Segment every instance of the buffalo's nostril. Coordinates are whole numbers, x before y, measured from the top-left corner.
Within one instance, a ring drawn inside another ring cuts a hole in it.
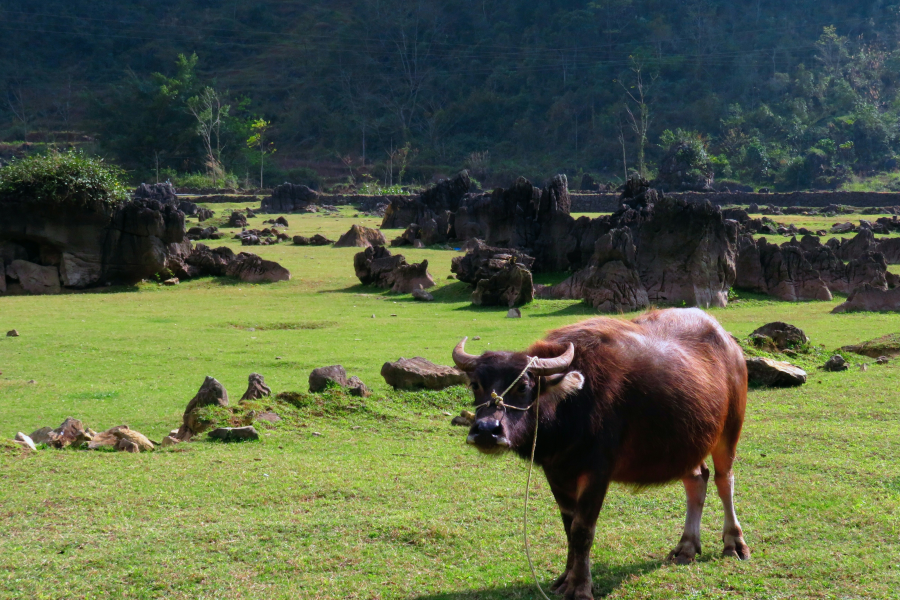
[[[482,419],[476,422],[475,427],[478,434],[484,434],[494,436],[502,436],[502,428],[500,423],[497,419],[489,418],[485,419]]]

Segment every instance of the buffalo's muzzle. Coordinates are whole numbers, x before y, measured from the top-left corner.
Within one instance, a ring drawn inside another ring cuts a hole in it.
[[[490,453],[505,449],[509,447],[509,441],[505,436],[501,424],[497,419],[491,418],[484,418],[475,422],[471,429],[467,438],[467,443],[474,445],[481,451]]]

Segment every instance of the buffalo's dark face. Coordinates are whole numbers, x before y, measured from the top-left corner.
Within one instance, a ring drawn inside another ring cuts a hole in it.
[[[537,359],[525,374],[521,375],[532,358],[522,353],[488,352],[480,356],[467,355],[464,350],[465,338],[454,351],[453,357],[457,366],[468,373],[475,408],[475,421],[466,440],[484,453],[493,454],[520,447],[531,439],[530,435],[534,428],[535,400],[540,389],[540,402],[552,403],[582,388],[584,379],[580,372],[568,370],[574,356],[574,349],[571,345],[563,355],[552,359]],[[492,394],[502,395],[502,403]]]
[[[490,356],[484,356],[481,365],[469,374],[471,390],[474,398],[475,412],[475,420],[467,438],[467,443],[475,445],[480,451],[491,454],[504,451],[519,444],[524,432],[520,431],[526,423],[534,423],[531,419],[533,402],[535,391],[535,380],[529,372],[516,381],[528,361],[524,356],[510,355],[504,356],[500,353],[490,353]],[[502,403],[508,406],[501,406],[499,400],[492,397],[493,393],[502,394],[511,384],[512,388],[503,396]]]

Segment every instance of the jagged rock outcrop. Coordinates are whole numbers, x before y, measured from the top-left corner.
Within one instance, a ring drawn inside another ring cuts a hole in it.
[[[274,188],[271,196],[264,198],[261,202],[261,211],[268,214],[299,212],[316,203],[318,199],[318,193],[304,185],[292,184],[287,182]]]
[[[596,242],[594,253],[587,267],[578,271],[560,284],[547,288],[541,288],[537,293],[542,297],[561,299],[582,299],[600,312],[634,311],[647,307],[650,303],[648,294],[639,276],[636,258],[637,252],[631,236],[631,230],[627,228],[619,228],[604,235]]]
[[[168,181],[163,183],[149,184],[143,183],[134,191],[133,195],[134,199],[154,200],[164,204],[168,204],[177,205],[178,201],[175,187]]]
[[[427,270],[428,264],[427,259],[419,263],[408,264],[403,255],[393,255],[385,246],[375,246],[367,248],[362,252],[356,254],[354,258],[354,269],[359,280],[365,285],[373,285],[399,293],[409,293],[418,288],[426,289],[435,286],[433,278]]]
[[[863,253],[845,264],[833,251],[834,244],[822,244],[817,236],[806,235],[798,242],[795,237],[780,246],[769,243],[763,238],[754,241],[749,235],[741,237],[738,245],[737,276],[734,287],[771,295],[784,300],[830,300],[832,292],[848,293],[865,283],[883,289],[896,281],[895,276],[887,271],[887,265],[882,254],[870,251]]]
[[[229,220],[226,227],[237,228],[242,228],[248,226],[248,222],[245,214],[239,211],[235,211],[230,214]]]
[[[256,255],[242,252],[236,255],[229,247],[220,247],[213,250],[202,244],[197,244],[195,248],[181,261],[177,265],[173,265],[173,273],[180,278],[189,278],[204,275],[226,276],[238,278],[249,283],[289,281],[291,277],[290,271],[273,261],[265,260]]]
[[[452,238],[452,214],[458,210],[462,198],[469,192],[471,181],[467,171],[463,171],[453,178],[442,180],[419,195],[411,197],[399,196],[392,197],[390,205],[386,208],[381,226],[382,229],[393,229],[406,228],[413,223],[417,224],[429,240],[426,244],[440,243]]]
[[[63,203],[3,202],[0,206],[0,259],[4,264],[6,275],[18,279],[16,271],[10,272],[12,261],[19,260],[41,267],[43,284],[32,289],[57,291],[52,282],[55,276],[59,286],[78,289],[108,283],[133,283],[165,272],[170,261],[175,260],[187,253],[191,246],[184,238],[184,214],[174,206],[151,199],[137,199],[114,205],[73,206]],[[10,280],[7,293],[21,293],[28,291],[18,281]],[[22,266],[30,275],[36,268]]]
[[[865,227],[860,229],[856,236],[850,239],[840,239],[835,238],[829,239],[826,244],[834,253],[838,258],[844,261],[849,261],[860,257],[869,252],[876,252],[877,246],[874,234],[870,228]]]
[[[505,306],[510,307],[519,306],[531,302],[534,297],[534,289],[532,272],[517,262],[513,256],[502,262],[489,277],[479,280],[472,295],[472,304],[479,306]]]
[[[800,246],[787,243],[780,246],[770,243],[764,237],[754,241],[750,235],[741,236],[738,246],[737,275],[734,285],[739,288],[774,296],[779,299],[788,301],[811,300],[831,300],[832,295],[819,273],[809,262]]]
[[[378,230],[353,224],[348,232],[342,235],[334,245],[336,247],[359,247],[382,246],[386,245],[386,240],[383,234]]]
[[[424,260],[419,263],[414,263],[406,264],[404,258],[404,264],[399,265],[395,270],[392,276],[393,285],[391,287],[391,291],[395,293],[410,293],[414,290],[419,289],[426,289],[434,286],[435,284],[433,277],[428,271],[428,261]]]
[[[468,252],[463,256],[454,257],[451,262],[451,272],[455,274],[458,280],[474,285],[480,280],[489,278],[496,270],[503,267],[505,263],[512,259],[527,269],[531,269],[535,259],[516,249],[495,247],[487,245],[484,241],[476,239],[470,245]]]
[[[567,280],[550,289],[541,289],[538,295],[550,297],[582,298],[602,310],[635,310],[649,304],[686,304],[692,306],[726,306],[727,292],[735,280],[735,262],[737,235],[737,223],[723,219],[721,212],[709,203],[690,203],[664,197],[651,189],[636,189],[624,201],[626,206],[613,215],[583,222],[579,244],[583,252],[589,242],[593,251],[587,265]]]
[[[882,238],[877,244],[875,250],[883,255],[886,263],[889,264],[900,264],[900,237],[892,237],[890,238]]]
[[[889,290],[866,284],[862,286],[853,290],[848,297],[846,301],[833,309],[831,313],[838,313],[858,311],[887,312],[895,312],[900,311],[900,286]]]
[[[738,227],[732,222],[723,220],[720,210],[709,203],[693,203],[661,197],[649,209],[649,217],[635,229],[636,263],[640,279],[646,289],[651,303],[679,304],[683,302],[689,305],[705,307],[727,305],[727,293],[736,278],[735,259]]]

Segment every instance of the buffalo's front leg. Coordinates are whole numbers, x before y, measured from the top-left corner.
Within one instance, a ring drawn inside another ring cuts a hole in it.
[[[575,499],[573,495],[566,490],[556,485],[548,477],[548,483],[556,501],[560,511],[566,536],[568,548],[568,552],[566,564],[564,572],[550,585],[550,590],[555,593],[564,594],[567,587],[568,576],[572,568],[574,558],[571,545],[571,528],[574,516],[575,508]]]
[[[566,587],[564,593],[566,600],[593,600],[592,591],[592,581],[590,567],[590,553],[595,533],[596,522],[607,491],[609,482],[608,477],[595,474],[583,474],[578,479],[575,508],[569,534],[569,555],[571,563],[566,580]]]
[[[571,543],[571,528],[573,517],[572,512],[563,512],[564,508],[560,507],[561,513],[566,535],[568,547],[567,559],[564,571],[554,582],[549,589],[553,592],[563,594],[566,592],[568,578],[571,571],[574,559]]]

